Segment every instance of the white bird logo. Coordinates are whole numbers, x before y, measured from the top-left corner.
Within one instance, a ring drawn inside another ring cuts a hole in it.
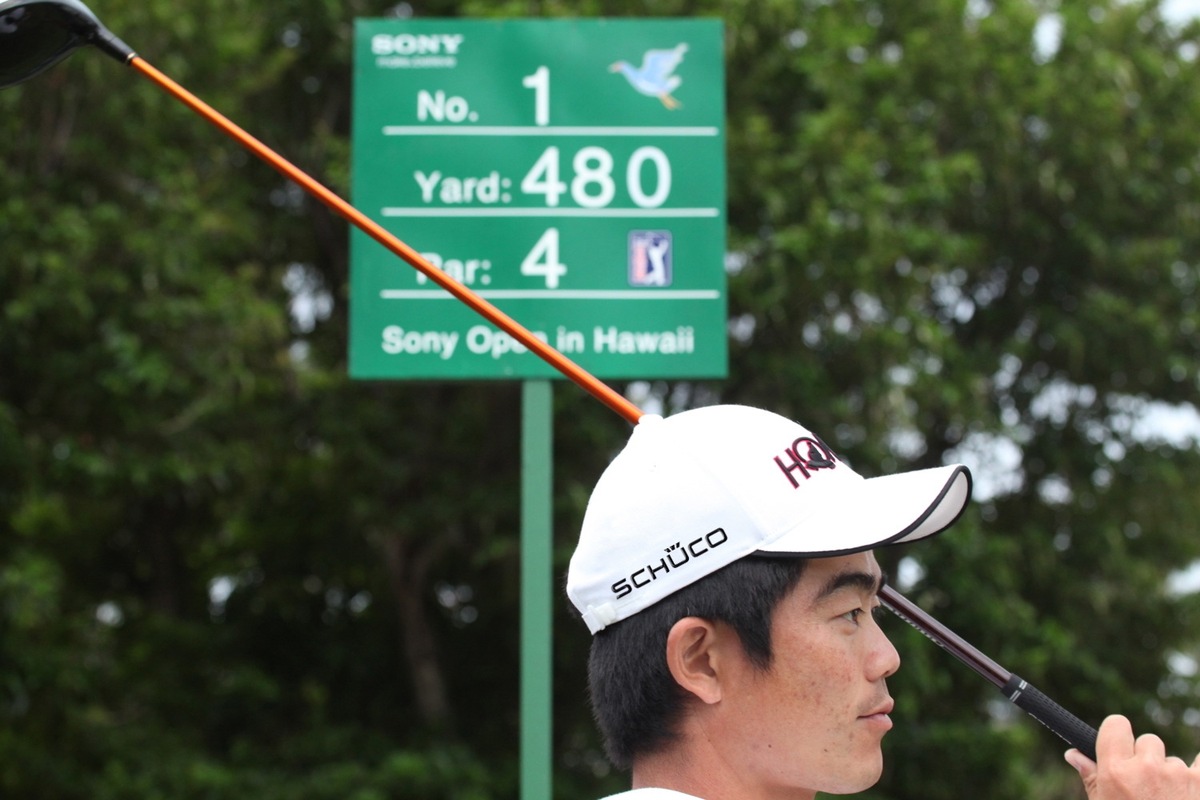
[[[651,50],[645,52],[640,69],[636,69],[627,61],[619,61],[611,65],[610,72],[620,72],[638,92],[644,95],[658,98],[667,109],[674,109],[682,105],[670,94],[680,86],[682,79],[673,72],[682,60],[687,48],[686,44],[682,43],[671,49]]]

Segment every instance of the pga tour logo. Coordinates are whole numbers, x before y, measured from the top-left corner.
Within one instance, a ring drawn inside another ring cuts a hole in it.
[[[628,239],[628,280],[630,286],[669,286],[672,282],[672,237],[669,231],[630,231]]]

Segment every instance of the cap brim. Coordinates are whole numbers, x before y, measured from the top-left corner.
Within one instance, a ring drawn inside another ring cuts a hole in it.
[[[800,524],[760,547],[757,553],[765,556],[822,557],[859,552],[881,546],[916,540],[937,534],[949,527],[962,515],[970,498],[972,482],[969,470],[963,465],[950,465],[851,482],[822,497],[818,507],[813,509]]]

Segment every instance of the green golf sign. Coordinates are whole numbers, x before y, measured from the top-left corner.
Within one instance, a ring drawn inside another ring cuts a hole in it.
[[[371,20],[356,25],[352,176],[354,204],[441,269],[480,294],[597,377],[723,377],[726,373],[724,120],[722,30],[717,20]],[[350,372],[356,378],[558,378],[555,370],[356,229],[351,240]]]

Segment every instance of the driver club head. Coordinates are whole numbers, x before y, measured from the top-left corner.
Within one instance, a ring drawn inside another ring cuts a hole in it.
[[[133,50],[112,34],[80,0],[0,0],[0,89],[28,80],[62,60],[79,47],[92,44],[125,63],[134,56]]]

